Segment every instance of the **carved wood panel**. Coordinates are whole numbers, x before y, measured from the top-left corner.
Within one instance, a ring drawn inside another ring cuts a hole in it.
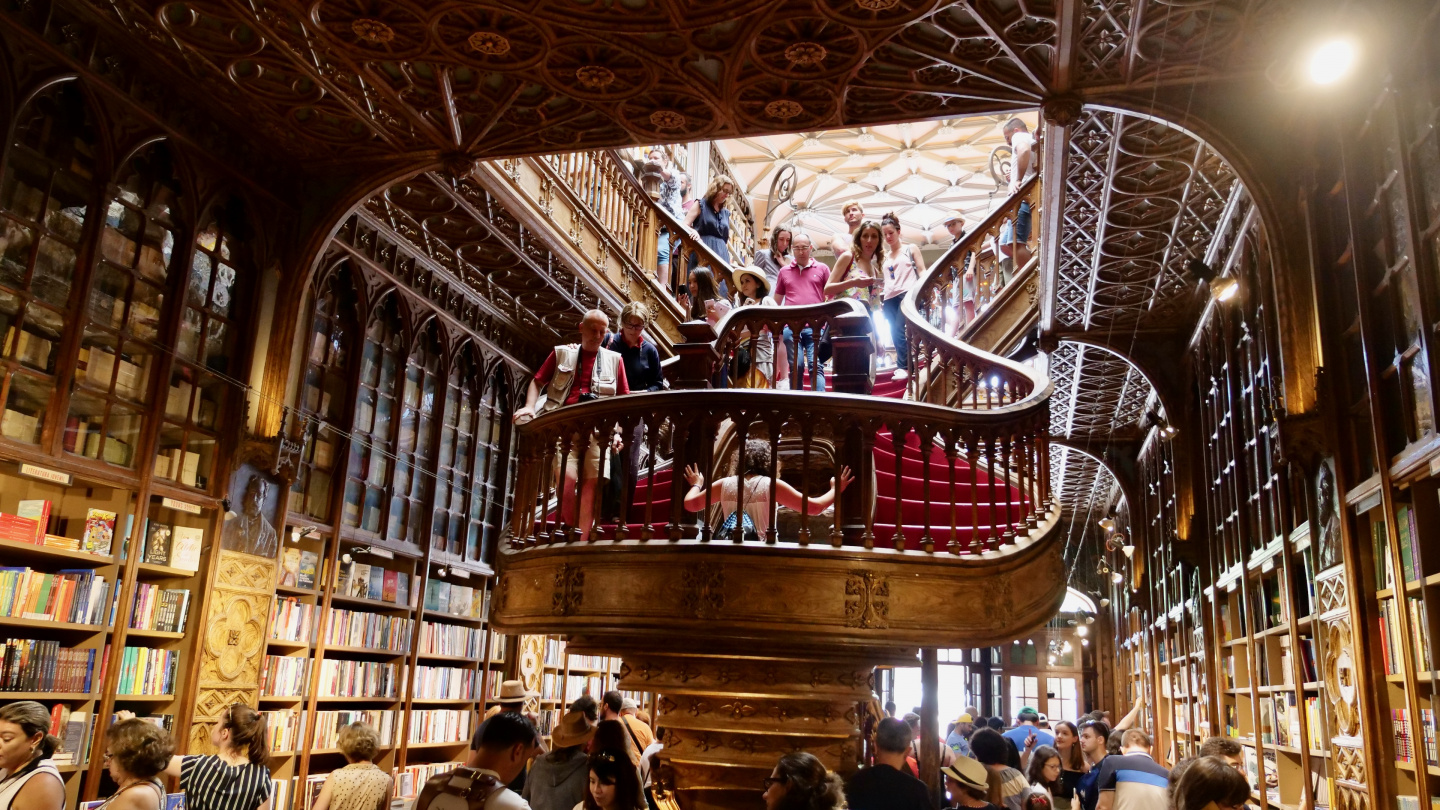
[[[210,730],[230,705],[241,703],[258,708],[259,672],[264,655],[266,625],[271,609],[275,579],[275,560],[219,548],[216,576],[197,656],[199,671],[193,725],[189,731],[190,753],[211,753]]]

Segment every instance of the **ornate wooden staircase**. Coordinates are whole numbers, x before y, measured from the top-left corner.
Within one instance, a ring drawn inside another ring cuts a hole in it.
[[[492,605],[492,621],[503,633],[566,634],[572,651],[623,656],[621,689],[660,693],[658,726],[664,730],[661,779],[686,808],[751,806],[777,757],[792,750],[808,750],[844,773],[860,763],[875,719],[873,667],[914,662],[918,646],[986,647],[1027,633],[1049,621],[1064,597],[1065,578],[1048,469],[1049,383],[1040,372],[968,346],[935,327],[949,268],[974,245],[969,238],[946,254],[903,303],[917,373],[906,386],[874,370],[876,353],[871,320],[861,304],[847,299],[808,307],[749,307],[732,311],[714,328],[704,321],[680,323],[670,390],[558,408],[519,428],[520,476]],[[857,479],[826,513],[810,516],[782,512],[757,539],[717,539],[718,503],[690,513],[682,506],[689,484],[673,472],[694,464],[709,482],[735,474],[746,439],[769,443],[772,480],[785,480],[809,499],[826,490],[840,466],[849,466]],[[562,518],[585,484],[557,475],[595,436],[610,437],[618,427],[621,435],[643,437],[635,496],[612,521],[598,521],[586,539]],[[715,389],[715,381],[737,378],[739,350],[787,327],[828,333],[834,351],[829,392]],[[1038,190],[1032,182],[1004,210]]]

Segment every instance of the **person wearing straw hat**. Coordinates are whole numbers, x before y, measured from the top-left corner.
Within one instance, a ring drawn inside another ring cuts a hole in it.
[[[989,801],[988,771],[984,765],[969,757],[957,757],[954,762],[941,768],[947,790],[953,803],[949,807],[962,808],[976,808],[998,810],[997,806]]]
[[[504,680],[495,700],[498,705],[488,710],[485,716],[486,721],[500,713],[511,713],[523,716],[533,724],[538,725],[538,718],[523,711],[526,701],[539,696],[537,692],[527,690],[520,679]],[[518,775],[506,785],[515,794],[522,793],[528,772],[522,768]],[[527,759],[546,752],[546,748],[537,736],[535,747]],[[474,736],[473,750],[477,748],[485,726],[484,721]]]
[[[772,387],[774,372],[774,339],[769,327],[762,327],[758,335],[752,335],[748,330],[740,335],[737,352],[744,351],[749,358],[748,369],[743,369],[736,379],[733,387],[755,389]],[[769,296],[769,283],[762,268],[751,265],[739,269],[733,273],[738,289],[733,300],[736,308],[748,306],[775,306],[775,301]]]
[[[527,777],[522,796],[534,810],[569,810],[584,799],[588,778],[586,746],[595,735],[596,725],[584,712],[573,706],[551,733],[551,751],[535,760]]]

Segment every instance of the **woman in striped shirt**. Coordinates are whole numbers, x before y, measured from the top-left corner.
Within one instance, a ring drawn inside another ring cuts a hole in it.
[[[181,789],[185,794],[187,810],[270,810],[271,779],[268,767],[268,749],[263,718],[254,708],[235,703],[227,709],[222,719],[211,732],[211,742],[220,753],[216,755],[190,755],[172,757],[166,775],[179,778]]]

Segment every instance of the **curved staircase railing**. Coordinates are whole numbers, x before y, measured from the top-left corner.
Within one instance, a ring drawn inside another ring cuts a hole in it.
[[[905,322],[912,379],[911,388],[914,399],[971,411],[1033,403],[1048,398],[1049,385],[1042,373],[959,341],[955,336],[966,319],[963,298],[966,271],[975,272],[975,305],[987,308],[1005,278],[996,252],[1003,227],[1014,222],[1022,203],[1030,204],[1032,219],[1038,222],[1041,185],[1035,176],[936,261],[905,297],[900,308]]]

